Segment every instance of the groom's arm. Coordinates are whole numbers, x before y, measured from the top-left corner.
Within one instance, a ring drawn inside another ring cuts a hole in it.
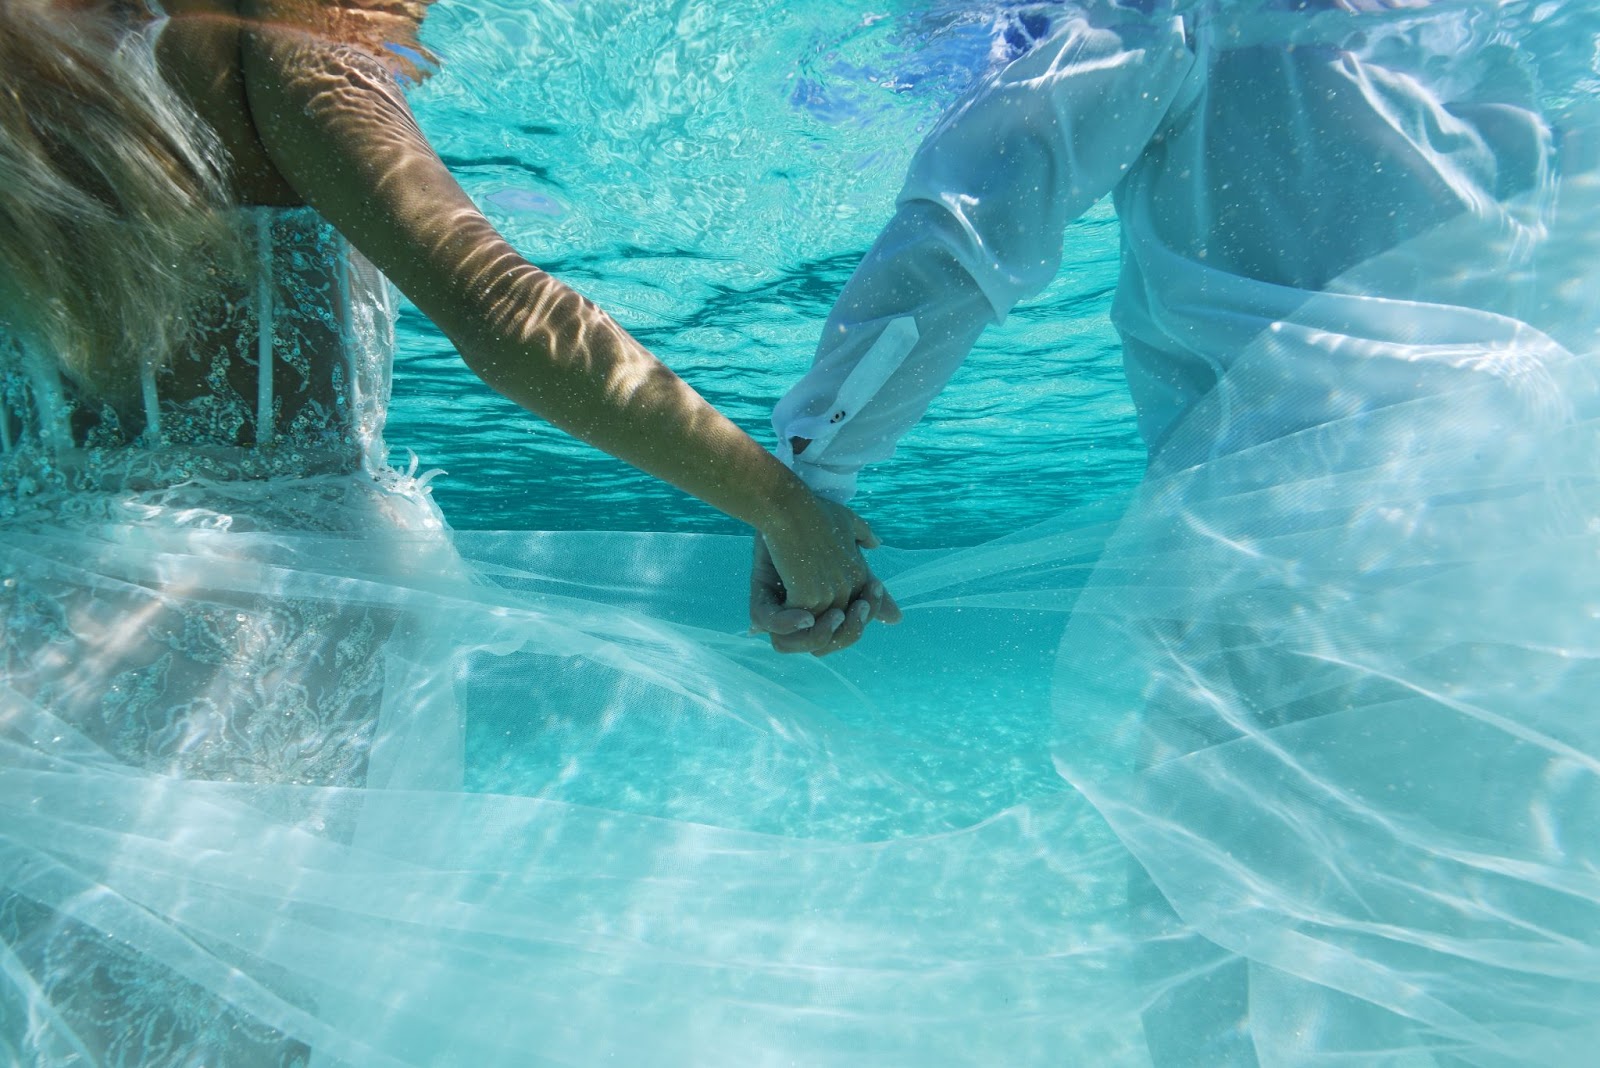
[[[773,416],[780,456],[818,494],[844,503],[853,496],[861,467],[887,458],[960,366],[987,324],[1001,321],[1016,303],[1042,290],[1058,271],[1066,226],[1114,187],[1142,153],[1194,63],[1181,19],[1148,20],[1106,10],[1072,10],[1044,43],[984,81],[946,114],[915,155],[895,215],[856,270],[825,323],[812,369],[779,402]],[[782,651],[830,652],[853,643],[866,625],[856,606],[841,620],[835,613],[807,628],[767,610],[777,592],[765,585],[759,547],[752,578],[751,615],[757,629],[780,630],[773,644]]]
[[[842,502],[852,497],[860,468],[887,458],[957,370],[986,326],[1001,321],[1017,303],[1041,291],[1058,273],[1066,227],[1115,186],[1139,158],[1194,63],[1180,18],[1155,20],[1093,8],[1068,13],[1046,41],[983,82],[948,112],[914,155],[897,212],[854,273],[826,322],[811,371],[778,403],[773,419],[782,457],[819,493]]]

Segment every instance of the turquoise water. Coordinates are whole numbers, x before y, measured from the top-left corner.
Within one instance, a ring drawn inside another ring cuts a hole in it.
[[[1249,987],[1249,1033],[1282,1064],[1302,1050],[1353,1063],[1449,1063],[1430,1054],[1491,1031],[1499,1049],[1571,1050],[1591,1026],[1593,894],[1568,879],[1595,867],[1561,825],[1586,825],[1556,762],[1519,732],[1525,719],[1546,725],[1592,767],[1590,684],[1569,681],[1567,659],[1592,660],[1592,610],[1510,568],[1494,538],[1521,520],[1483,487],[1520,486],[1538,434],[1511,437],[1506,474],[1457,462],[1454,431],[1489,423],[1444,394],[1415,418],[1443,443],[1417,452],[1404,418],[1313,437],[1307,454],[1372,458],[1305,478],[1293,446],[1268,453],[1268,492],[1225,462],[1138,503],[1087,593],[1075,586],[1100,547],[1083,504],[1122,499],[1145,464],[1107,315],[1118,266],[1117,222],[1104,201],[1068,229],[1063,269],[1048,290],[991,331],[893,460],[867,473],[857,504],[892,546],[874,564],[936,600],[825,665],[770,656],[743,632],[743,546],[729,539],[605,537],[604,530],[739,533],[736,524],[567,438],[484,390],[415,311],[403,315],[390,443],[447,472],[432,483],[469,559],[512,565],[527,587],[686,624],[750,673],[714,678],[728,716],[554,653],[472,658],[463,685],[470,790],[563,803],[606,822],[647,821],[643,867],[622,880],[671,945],[682,905],[660,873],[701,877],[718,946],[748,927],[777,943],[807,943],[813,916],[870,917],[802,958],[831,984],[860,963],[859,947],[881,933],[894,947],[850,1038],[832,1036],[803,982],[763,996],[832,1059],[866,1036],[917,1064],[943,1045],[941,1012],[971,1022],[975,1063],[1145,1063],[1140,1028],[1164,1017],[1187,1065],[1230,1063],[1191,1037],[1227,1033]],[[428,26],[445,67],[412,97],[423,125],[483,209],[530,258],[596,300],[757,439],[771,445],[771,405],[805,369],[830,305],[888,216],[911,151],[971,80],[1016,53],[1049,5],[940,6],[843,2],[443,3]],[[1196,750],[1145,777],[1114,765],[1192,722],[1251,725],[1245,738]],[[898,551],[975,544],[1065,513],[1069,520],[1036,535],[1046,573],[1006,587],[1013,542],[948,563],[940,554]],[[1227,957],[1220,984],[1143,1022],[1133,1017]],[[584,837],[562,861],[599,880],[622,855]],[[1393,534],[1362,508],[1397,499],[1427,534]],[[813,869],[763,861],[793,847],[835,857]],[[636,996],[597,990],[601,1014],[626,1020]],[[808,697],[770,715],[751,684]],[[1449,1021],[1410,1015],[1418,991],[1450,1009]],[[1511,1054],[1485,1063],[1579,1063],[1563,1054]],[[674,982],[643,982],[644,1003],[670,1006]],[[577,532],[548,540],[471,534],[493,530]],[[968,594],[957,578],[988,569],[998,585]],[[1593,561],[1554,549],[1563,581]],[[1185,501],[1194,525],[1169,524],[1163,499]],[[1560,4],[1529,15],[1555,41]],[[678,832],[712,840],[706,853],[668,843]],[[1372,985],[1347,988],[1349,959],[1360,959]],[[1113,947],[1102,962],[1070,959],[1081,945]],[[1131,850],[1161,889],[1129,880]],[[1350,706],[1307,717],[1325,693]],[[1146,908],[1167,893],[1183,915]],[[874,1000],[903,987],[908,1007]],[[947,914],[957,949],[938,943]]]
[[[412,98],[421,122],[468,191],[525,255],[607,308],[652,350],[757,439],[771,446],[770,407],[809,364],[824,317],[850,273],[890,214],[906,163],[925,130],[975,76],[1014,54],[1039,27],[1038,5],[883,4],[602,0],[446,3],[431,13],[426,36],[445,64]],[[1117,223],[1105,202],[1069,229],[1063,270],[1048,291],[986,334],[962,371],[894,458],[865,477],[858,505],[890,543],[903,546],[972,544],[1134,484],[1144,461],[1106,312],[1117,270]],[[402,316],[390,443],[447,472],[432,484],[447,517],[462,529],[738,531],[738,524],[557,432],[481,387],[427,320],[409,309]]]
[[[1015,53],[1020,18],[1004,7],[890,5],[866,14],[859,2],[526,3],[440,3],[429,18],[427,39],[445,58],[442,70],[411,97],[422,124],[471,195],[525,255],[601,304],[731,418],[770,448],[772,405],[806,369],[833,300],[890,214],[909,157],[926,130],[976,76]],[[905,641],[856,651],[904,684],[857,722],[836,723],[857,750],[945,800],[924,813],[858,788],[815,797],[728,780],[707,791],[718,812],[693,811],[675,776],[640,773],[672,760],[716,774],[719,737],[711,731],[702,757],[663,752],[654,720],[594,732],[587,718],[567,719],[594,700],[545,695],[551,715],[469,727],[471,786],[486,792],[540,793],[586,804],[725,823],[732,809],[745,829],[894,837],[966,826],[1029,798],[1065,788],[1049,761],[1044,685],[1057,634],[1019,635],[997,626],[995,647],[962,663],[1010,664],[1011,671],[967,672]],[[895,548],[975,544],[1133,486],[1145,462],[1107,313],[1117,272],[1118,228],[1108,200],[1070,228],[1063,270],[1047,292],[986,333],[963,369],[891,460],[864,476],[857,506]],[[386,434],[399,462],[413,449],[423,467],[444,469],[431,485],[449,521],[460,530],[612,530],[743,533],[738,524],[561,433],[484,388],[421,313],[406,308],[401,317],[394,405]],[[551,682],[485,658],[469,706],[499,706]],[[742,574],[716,591],[729,631],[743,626]]]
[[[777,657],[745,629],[746,540],[734,525],[492,397],[413,309],[404,315],[390,440],[401,468],[415,452],[458,533],[445,539],[404,478],[380,496],[364,476],[184,481],[149,493],[75,495],[51,516],[3,526],[0,634],[0,1050],[46,1040],[73,1064],[90,1042],[133,1040],[128,1066],[167,1036],[188,1063],[264,1063],[205,1050],[292,1040],[318,1064],[1009,1065],[1588,1065],[1600,1036],[1600,753],[1592,695],[1599,691],[1600,307],[1591,287],[1600,223],[1600,113],[1550,104],[1566,146],[1547,245],[1510,273],[1465,211],[1342,275],[1358,314],[1319,299],[1254,334],[1135,494],[1144,459],[1106,314],[1118,258],[1116,222],[1103,202],[1070,228],[1060,277],[983,343],[895,460],[869,473],[860,505],[891,543],[872,562],[909,611],[838,658]],[[427,31],[445,66],[413,95],[422,123],[471,192],[527,255],[599,301],[763,442],[772,402],[803,372],[827,308],[886,217],[915,143],[968,84],[1045,31],[1053,4],[871,8],[849,2],[440,0]],[[1385,296],[1415,265],[1468,303],[1436,306]],[[1499,158],[1466,188],[1514,235]],[[1520,86],[1489,49],[1427,51],[1488,72],[1471,90]],[[1541,33],[1588,44],[1558,59],[1600,65],[1600,31],[1577,37],[1540,1]],[[1386,401],[1383,369],[1421,356],[1441,372]],[[1341,381],[1336,354],[1365,341],[1378,368]],[[1532,321],[1489,317],[1469,296],[1526,301]],[[281,317],[296,328],[328,305],[296,295]],[[294,239],[262,280],[299,275]],[[1593,95],[1589,67],[1550,84]]]

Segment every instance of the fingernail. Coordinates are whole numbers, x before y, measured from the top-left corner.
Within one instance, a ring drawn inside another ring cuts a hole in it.
[[[883,597],[886,591],[884,585],[879,581],[874,581],[869,586],[869,594],[874,598],[879,598]]]
[[[799,629],[811,629],[815,624],[815,617],[809,613],[805,613],[800,618]]]

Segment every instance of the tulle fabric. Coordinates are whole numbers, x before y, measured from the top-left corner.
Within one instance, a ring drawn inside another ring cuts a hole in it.
[[[90,617],[43,643],[30,664],[69,663],[83,690],[44,689],[14,668],[4,693],[0,842],[8,893],[70,923],[73,937],[44,948],[22,933],[4,951],[6,1028],[63,1062],[106,1060],[51,997],[50,968],[82,968],[88,940],[135,948],[142,986],[98,991],[112,1014],[156,993],[177,1017],[157,1064],[233,1053],[250,1027],[276,1063],[379,1065],[661,1063],[1149,1063],[1146,1029],[1186,1025],[1178,993],[1211,975],[1248,974],[1248,1046],[1261,1064],[1578,1064],[1592,1043],[1600,988],[1597,739],[1593,587],[1600,391],[1591,367],[1530,327],[1505,324],[1512,376],[1449,357],[1413,396],[1216,455],[1214,417],[1243,398],[1326,386],[1314,376],[1283,382],[1277,343],[1304,354],[1314,322],[1273,333],[1178,436],[1137,494],[968,551],[887,554],[881,561],[909,616],[855,653],[823,662],[776,659],[740,626],[742,539],[674,535],[447,533],[417,479],[331,476],[270,490],[315,501],[323,533],[196,524],[196,499],[149,500],[123,523],[7,531],[5,571],[86,589]],[[329,636],[273,655],[269,693],[331,694],[330,666],[350,681],[355,755],[302,782],[322,732],[282,740],[297,756],[229,772],[216,754],[252,751],[254,734],[217,749],[202,729],[145,768],[88,727],[112,672],[168,637],[148,604],[193,620],[221,605],[241,627],[208,695],[240,693],[262,634],[292,617]],[[228,1038],[198,1037],[200,1008],[230,1020]],[[1144,870],[1171,907],[1140,904]],[[1229,1063],[1197,1046],[1183,1064]]]
[[[1471,1064],[1577,1064],[1596,1036],[1593,1008],[1600,996],[1600,889],[1595,838],[1584,830],[1598,814],[1595,603],[1588,591],[1600,504],[1596,379],[1586,362],[1558,357],[1528,370],[1535,383],[1493,379],[1386,406],[1149,482],[1112,540],[1063,640],[1056,701],[1074,736],[1057,751],[1064,775],[1092,798],[1179,913],[1200,932],[1252,961],[1251,1020],[1257,1047],[1273,1064],[1361,1057],[1364,1063],[1408,1063],[1425,1054],[1449,1054]],[[1242,369],[1231,380],[1256,397],[1264,386]]]
[[[1549,288],[1500,284],[1492,295],[1470,269],[1445,273],[1443,248],[1497,251],[1479,224],[1465,217],[1358,268],[1263,333],[1164,446],[1076,604],[1057,666],[1055,701],[1069,738],[1056,751],[1062,774],[1093,800],[1188,925],[1249,961],[1249,1025],[1262,1064],[1582,1064],[1599,1036],[1600,841],[1586,831],[1600,813],[1595,572],[1600,516],[1600,381],[1593,356],[1498,310],[1524,300],[1555,333],[1592,345],[1593,308],[1554,296],[1592,257],[1560,263],[1555,248],[1530,267]],[[1593,233],[1593,176],[1570,176],[1551,229]],[[1403,291],[1409,278],[1431,296],[1481,287],[1472,304],[1361,297]]]
[[[429,1065],[642,1064],[1578,1065],[1600,1040],[1600,722],[1595,715],[1600,598],[1600,382],[1595,370],[1594,171],[1578,168],[1591,126],[1571,134],[1558,196],[1453,219],[1340,275],[1322,294],[1277,305],[1215,276],[1208,301],[1267,310],[1214,389],[1164,438],[1138,491],[975,548],[877,557],[908,618],[838,658],[780,659],[743,631],[745,540],[664,534],[452,533],[417,475],[381,463],[382,329],[355,315],[321,334],[368,337],[348,371],[346,464],[212,471],[124,484],[61,481],[0,521],[0,1059],[29,1064]]]
[[[315,619],[339,649],[297,643],[293,662],[272,658],[273,689],[325,693],[327,667],[360,676],[369,657],[382,677],[376,711],[343,727],[368,759],[335,763],[334,782],[284,782],[272,768],[299,768],[338,725],[295,719],[301,735],[281,740],[297,759],[258,760],[236,777],[205,764],[211,741],[201,728],[146,771],[85,730],[72,698],[15,672],[5,692],[2,869],[11,895],[49,912],[55,937],[23,930],[6,950],[8,1036],[22,1028],[45,1064],[77,1053],[101,1063],[106,1042],[43,993],[64,989],[50,971],[100,961],[99,941],[136,948],[140,988],[102,991],[102,1015],[154,1027],[140,1006],[163,997],[176,1021],[137,1051],[149,1064],[205,1055],[231,1064],[266,1047],[274,1064],[589,1064],[609,1056],[663,1063],[830,1063],[862,1057],[1050,1061],[1063,1051],[1134,1054],[1141,990],[1119,980],[1129,943],[1123,852],[1085,800],[1062,789],[1045,759],[1047,681],[1059,625],[1025,636],[1012,623],[988,642],[912,624],[845,672],[814,662],[782,662],[736,627],[742,539],[645,535],[461,535],[458,542],[393,515],[431,507],[409,486],[359,490],[355,536],[194,530],[144,515],[82,567],[89,538],[39,532],[6,546],[7,564],[73,578],[119,619],[143,617],[146,598],[196,617],[221,604],[248,633]],[[992,700],[1010,741],[968,727],[963,738],[936,717],[960,700]],[[107,660],[108,635],[84,625],[37,659]],[[286,1040],[278,1046],[207,1033],[195,1023],[203,1006]],[[233,633],[234,667],[216,666],[218,693],[249,691],[253,646]],[[214,703],[241,735],[259,712],[246,695]],[[1216,952],[1167,921],[1136,937]],[[164,632],[127,625],[119,665]],[[983,674],[999,655],[1018,669],[1003,686]],[[938,652],[961,636],[967,657]],[[389,508],[387,534],[371,508]]]

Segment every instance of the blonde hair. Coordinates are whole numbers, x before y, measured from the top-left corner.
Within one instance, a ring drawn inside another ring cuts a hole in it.
[[[110,398],[132,392],[141,370],[159,364],[189,333],[190,311],[205,289],[205,267],[234,234],[222,211],[228,204],[226,166],[217,136],[160,76],[152,49],[103,5],[96,11],[67,11],[47,0],[0,0],[0,320],[25,344],[53,354],[68,377],[90,393]]]

